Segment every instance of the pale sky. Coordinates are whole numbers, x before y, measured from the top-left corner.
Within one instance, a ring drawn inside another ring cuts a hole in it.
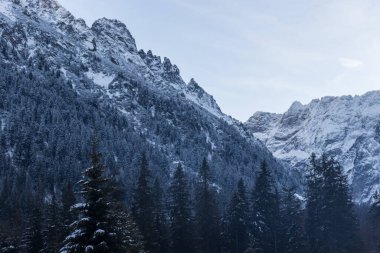
[[[255,111],[263,111],[284,113],[295,99],[305,104],[316,98],[329,95],[363,94],[368,91],[380,89],[380,1],[375,0],[182,0],[57,0],[77,17],[83,18],[89,26],[97,19],[103,17],[118,19],[124,22],[134,37],[139,49],[152,50],[154,54],[167,57],[180,68],[181,74],[187,83],[192,76],[209,93],[214,96],[223,111],[242,121],[246,121]]]

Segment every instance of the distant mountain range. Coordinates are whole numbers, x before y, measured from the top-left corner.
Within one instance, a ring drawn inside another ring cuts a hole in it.
[[[299,102],[294,102],[285,114],[277,114],[262,112],[256,112],[245,124],[255,136],[261,140],[273,153],[275,157],[287,162],[291,168],[305,174],[309,157],[312,152],[319,154],[323,152],[335,156],[343,166],[352,185],[353,197],[356,202],[368,202],[373,194],[380,189],[380,91],[373,91],[360,96],[323,97],[312,101],[307,105],[303,105]]]

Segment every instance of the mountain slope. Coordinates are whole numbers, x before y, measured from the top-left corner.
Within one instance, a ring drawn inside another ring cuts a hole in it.
[[[336,156],[345,169],[352,186],[355,201],[367,202],[375,191],[379,190],[380,174],[380,91],[373,91],[360,96],[324,97],[320,99],[316,99],[305,105],[295,101],[285,114],[276,114],[260,112],[255,113],[245,124],[255,136],[259,138],[273,152],[275,156],[287,162],[296,169],[304,173],[307,165],[308,158],[312,152],[319,154],[323,152]]]
[[[61,184],[70,178],[77,179],[80,172],[87,164],[88,141],[94,130],[101,138],[107,164],[129,191],[133,186],[141,153],[147,152],[154,173],[166,186],[174,165],[183,162],[188,176],[194,177],[203,157],[207,157],[212,164],[216,186],[220,188],[223,196],[228,196],[241,176],[250,187],[262,160],[266,160],[272,169],[279,184],[290,184],[293,180],[282,164],[276,160],[262,143],[253,137],[240,122],[222,113],[214,99],[193,80],[186,84],[181,77],[179,69],[166,58],[162,59],[149,51],[138,50],[134,39],[124,24],[118,21],[103,18],[98,20],[89,28],[83,20],[74,17],[54,0],[0,0],[0,29],[1,97],[3,102],[0,106],[2,149],[2,161],[7,169],[3,174],[9,175],[14,170],[24,179],[30,177],[33,182],[41,180],[47,185],[52,181]]]

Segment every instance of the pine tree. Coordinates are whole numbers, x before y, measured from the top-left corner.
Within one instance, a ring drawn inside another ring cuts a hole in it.
[[[116,233],[118,243],[116,246],[117,250],[115,252],[137,253],[141,253],[145,252],[144,245],[144,239],[141,233],[138,228],[137,224],[135,223],[133,215],[127,211],[119,205],[114,206],[113,217],[115,224],[115,228],[114,232]]]
[[[29,225],[26,232],[26,252],[29,253],[39,253],[43,250],[44,244],[42,232],[42,215],[41,208],[38,204],[37,206],[33,208],[29,221]]]
[[[9,253],[14,252],[18,252],[22,233],[21,226],[20,224],[22,220],[19,202],[15,197],[14,191],[12,191],[13,186],[15,181],[15,175],[13,170],[10,174],[4,175],[3,184],[0,194],[0,252],[5,252]],[[0,170],[5,168],[0,167]]]
[[[376,191],[372,198],[372,203],[369,210],[369,220],[372,225],[371,227],[373,238],[371,238],[373,242],[375,250],[374,252],[380,253],[380,196],[378,192],[379,191]]]
[[[62,192],[62,204],[61,213],[62,227],[62,231],[63,237],[69,234],[70,230],[70,226],[74,221],[74,215],[73,210],[71,210],[72,206],[76,203],[76,200],[71,181],[69,180],[64,188]],[[62,242],[64,238],[61,238]]]
[[[153,234],[154,252],[161,253],[165,253],[170,251],[170,246],[169,242],[170,238],[169,232],[163,207],[162,198],[162,190],[159,183],[158,179],[156,179],[154,185],[153,190],[154,188],[153,195],[154,211],[153,215],[154,217],[153,230]]]
[[[347,179],[343,174],[342,167],[332,158],[329,159],[326,155],[322,155],[320,159],[316,159],[314,154],[311,158],[311,171],[308,177],[307,208],[306,230],[311,252],[319,253],[320,252],[334,252],[338,253],[357,252],[361,242],[358,238],[358,232],[357,223],[353,208],[353,203],[350,194]]]
[[[270,172],[265,161],[261,165],[261,170],[256,180],[252,196],[252,207],[253,215],[252,219],[253,223],[252,231],[254,236],[253,243],[254,248],[259,249],[265,253],[268,252],[272,252],[276,253],[280,251],[281,247],[280,243],[281,239],[280,237],[282,225],[281,223],[279,205],[279,197]]]
[[[170,193],[171,229],[172,247],[172,251],[178,253],[194,253],[194,237],[193,233],[194,227],[191,213],[189,188],[182,166],[179,164],[174,173],[170,188]]]
[[[331,230],[331,234],[335,235],[336,239],[331,242],[330,248],[334,248],[335,252],[340,253],[338,252],[346,253],[347,252],[354,253],[358,252],[361,247],[361,241],[359,237],[359,231],[358,220],[354,208],[354,203],[353,203],[347,178],[343,173],[343,169],[337,161],[332,158],[330,158],[329,163],[331,169],[326,171],[332,173],[325,178],[330,179],[325,181],[331,186],[326,189],[331,194],[325,194],[327,195],[332,196],[330,203],[335,203],[332,208],[326,211],[326,216],[330,218],[332,226]]]
[[[125,207],[123,202],[125,198],[126,192],[122,186],[120,182],[112,181],[113,188],[112,197],[111,209],[112,209],[111,216],[114,223],[114,232],[115,232],[118,244],[116,246],[115,252],[138,253],[145,252],[144,247],[145,242],[141,232],[140,232],[132,214]]]
[[[80,214],[77,220],[72,224],[72,233],[65,238],[64,245],[59,252],[72,253],[86,252],[91,253],[112,253],[117,252],[117,247],[118,243],[114,231],[115,227],[113,223],[110,207],[110,197],[109,180],[103,175],[105,171],[105,167],[101,162],[101,155],[97,150],[97,144],[94,140],[92,144],[91,161],[91,166],[84,171],[84,179],[79,182],[81,186],[81,193],[84,202],[76,204],[76,208],[80,210]]]
[[[132,211],[139,229],[143,235],[146,243],[146,249],[153,252],[156,248],[153,241],[154,239],[154,230],[153,226],[154,222],[154,204],[151,174],[145,154],[143,154],[141,161],[140,173],[135,191],[134,190]]]
[[[196,190],[196,194],[195,198],[196,202],[196,214],[195,219],[198,233],[199,241],[198,245],[199,245],[200,252],[205,253],[220,252],[220,228],[219,219],[220,221],[218,206],[216,200],[215,192],[213,191],[211,183],[212,178],[210,169],[206,159],[204,159],[200,168]]]
[[[321,211],[324,205],[324,200],[322,195],[323,179],[322,175],[321,166],[319,165],[315,154],[313,153],[310,158],[310,170],[307,176],[307,188],[306,195],[307,193],[306,215],[306,219],[305,223],[306,227],[306,232],[310,251],[314,253],[323,252],[323,246],[322,242],[324,241],[323,226],[323,217]]]
[[[56,197],[55,191],[53,189],[52,194],[52,199],[50,204],[48,205],[47,209],[46,228],[44,232],[45,244],[44,248],[44,252],[51,253],[55,253],[59,251],[61,242],[62,242],[62,228],[63,228],[60,215],[60,209],[57,202]]]
[[[295,195],[296,194],[294,188],[284,189],[284,196],[281,211],[281,218],[284,230],[283,240],[282,244],[284,253],[302,253],[306,252],[306,240],[302,226],[301,201],[296,198]]]
[[[226,241],[227,252],[236,253],[242,253],[248,248],[249,244],[249,210],[248,203],[246,195],[246,190],[242,179],[240,179],[238,183],[238,187],[232,198],[227,211],[226,215],[224,219],[224,230],[223,234]]]

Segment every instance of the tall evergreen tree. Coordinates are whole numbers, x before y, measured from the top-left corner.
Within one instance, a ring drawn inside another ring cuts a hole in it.
[[[189,187],[182,166],[179,164],[176,169],[169,189],[170,193],[170,211],[171,227],[172,251],[178,253],[194,253],[194,226],[191,212]]]
[[[76,202],[76,198],[73,190],[73,186],[70,180],[69,180],[64,188],[62,192],[62,206],[61,211],[62,229],[62,233],[65,237],[70,231],[70,226],[74,221],[74,210],[70,210]],[[62,241],[65,238],[61,238]]]
[[[112,213],[110,209],[111,204],[109,199],[110,193],[109,180],[104,176],[105,168],[101,161],[101,155],[97,150],[97,142],[93,140],[91,155],[91,166],[84,171],[84,179],[80,181],[81,189],[81,194],[83,198],[83,202],[76,205],[80,212],[78,219],[74,223],[72,227],[72,233],[66,237],[64,244],[60,251],[66,253],[80,253],[84,252],[105,253],[113,253],[118,251],[116,249],[118,244],[114,230],[115,229],[112,218]]]
[[[59,251],[61,242],[62,242],[62,228],[63,228],[60,215],[60,208],[57,202],[55,191],[53,188],[52,193],[52,199],[47,208],[46,221],[46,227],[44,231],[44,235],[45,243],[44,252],[49,253],[55,253]]]
[[[196,201],[196,214],[195,219],[197,227],[199,243],[197,243],[201,253],[215,253],[220,252],[220,225],[219,223],[220,219],[218,207],[216,199],[215,193],[212,188],[212,178],[210,169],[208,164],[205,158],[204,158],[201,166],[199,172],[197,183],[195,199]]]
[[[154,185],[153,190],[153,195],[154,211],[153,215],[154,220],[153,227],[153,231],[154,235],[153,240],[155,247],[154,252],[160,253],[164,253],[169,252],[170,248],[170,237],[168,228],[166,220],[167,221],[163,206],[162,197],[162,190],[159,183],[158,179],[156,179]]]
[[[282,226],[280,216],[279,197],[270,172],[265,161],[261,165],[261,170],[256,180],[252,196],[252,206],[251,210],[253,211],[252,221],[253,243],[254,248],[259,249],[265,253],[275,253],[280,252],[281,246],[280,244],[281,240],[280,236],[282,231],[281,230]]]
[[[116,235],[117,245],[115,245],[114,252],[139,253],[145,252],[144,240],[142,235],[138,228],[133,216],[126,208],[123,202],[125,199],[126,193],[125,189],[120,182],[112,181],[113,188],[112,195],[111,194],[113,200],[110,205],[112,210],[111,215],[114,224],[114,231]]]
[[[307,212],[306,229],[308,238],[310,245],[310,251],[315,253],[324,252],[332,252],[341,253],[358,252],[360,244],[358,233],[357,223],[353,208],[353,203],[350,194],[349,188],[346,177],[343,174],[342,167],[333,158],[329,158],[323,154],[320,159],[316,159],[315,155],[311,156],[311,172],[308,178]]]
[[[37,205],[37,206],[33,208],[29,221],[29,225],[26,230],[26,242],[25,244],[27,253],[39,253],[43,250],[44,244],[42,230],[42,214],[40,205]]]
[[[304,232],[302,226],[301,201],[296,198],[295,195],[296,194],[294,188],[284,189],[284,195],[281,207],[281,218],[283,226],[283,233],[282,240],[283,240],[281,244],[283,248],[282,252],[287,253],[303,253],[307,251],[306,246],[306,240]]]
[[[146,249],[154,252],[156,248],[156,245],[154,245],[154,227],[153,229],[154,221],[154,202],[152,184],[152,178],[147,159],[144,153],[141,159],[140,174],[137,182],[137,186],[134,192],[133,198],[133,202],[132,211],[139,229],[143,235],[146,243]]]
[[[307,189],[306,194],[307,198],[306,211],[306,219],[305,223],[306,227],[306,232],[310,251],[314,253],[323,252],[323,246],[322,242],[324,241],[323,224],[323,217],[321,211],[325,205],[322,193],[323,182],[322,171],[322,167],[318,163],[317,156],[313,153],[310,158],[310,170],[307,176]]]
[[[234,193],[228,208],[226,215],[224,219],[224,229],[223,236],[226,241],[227,252],[236,253],[242,253],[248,248],[249,244],[249,208],[247,199],[246,194],[246,189],[244,183],[241,178],[238,183],[237,191]]]
[[[379,253],[380,253],[380,195],[377,190],[372,198],[372,203],[369,210],[369,218],[370,224],[372,224],[370,229],[372,230],[371,233],[373,237],[374,238],[371,238],[374,250],[374,252]]]
[[[146,252],[144,246],[144,239],[137,225],[134,220],[134,216],[129,212],[123,209],[119,205],[114,211],[113,216],[115,223],[115,232],[117,237],[118,243],[117,248],[119,249],[115,252],[134,253],[142,253]]]

